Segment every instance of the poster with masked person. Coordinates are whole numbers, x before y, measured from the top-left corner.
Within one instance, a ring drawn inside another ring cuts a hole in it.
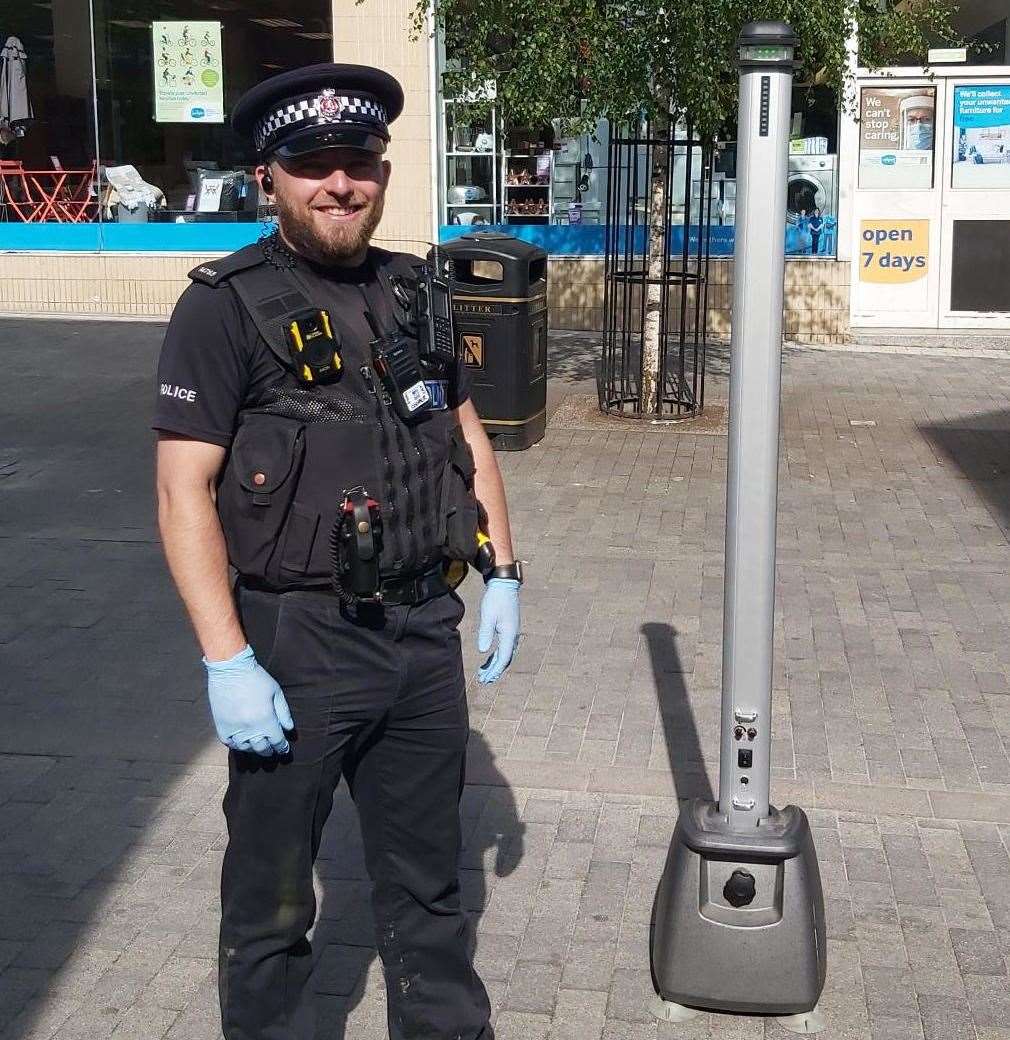
[[[860,117],[859,188],[929,188],[933,185],[936,92],[934,87],[896,88],[863,87],[860,98]]]

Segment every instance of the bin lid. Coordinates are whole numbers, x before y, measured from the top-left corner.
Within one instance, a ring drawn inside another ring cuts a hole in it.
[[[476,241],[488,241],[508,239],[519,241],[514,237],[501,232],[488,231],[490,232],[476,232],[468,233],[459,237],[465,240]]]
[[[488,231],[468,233],[441,244],[438,250],[475,259],[485,257],[530,262],[547,257],[547,252],[538,246],[504,233]]]

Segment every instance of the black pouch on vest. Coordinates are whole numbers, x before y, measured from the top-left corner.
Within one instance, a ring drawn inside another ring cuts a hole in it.
[[[474,490],[475,465],[471,449],[464,439],[461,427],[457,426],[449,434],[449,455],[443,485],[443,514],[446,523],[445,554],[448,558],[472,562],[477,552],[477,536],[479,509]]]
[[[268,575],[272,556],[277,550],[281,533],[291,507],[304,457],[304,427],[302,423],[274,415],[253,412],[246,414],[235,436],[217,493],[217,507],[226,539],[230,563],[243,575],[262,578]]]

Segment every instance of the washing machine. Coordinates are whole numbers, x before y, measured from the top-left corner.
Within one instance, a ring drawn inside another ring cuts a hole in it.
[[[808,218],[818,208],[824,217],[836,215],[837,197],[837,155],[789,155],[787,200],[788,222],[795,225],[804,211]]]

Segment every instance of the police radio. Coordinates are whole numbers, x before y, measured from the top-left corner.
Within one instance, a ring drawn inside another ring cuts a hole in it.
[[[290,354],[299,381],[305,385],[313,385],[330,382],[339,377],[342,365],[339,350],[340,344],[333,334],[328,311],[310,308],[297,312],[290,317],[285,330]]]
[[[427,261],[419,274],[415,305],[415,310],[420,352],[423,358],[435,360],[447,364],[456,362],[455,338],[453,332],[449,261],[441,261],[436,248],[429,252]]]
[[[432,404],[432,398],[422,373],[416,345],[412,339],[400,332],[384,332],[378,325],[372,313],[368,310],[366,317],[376,338],[371,345],[373,366],[390,398],[394,409],[399,417],[407,422],[417,420],[430,411]]]
[[[432,249],[423,265],[414,268],[414,279],[391,278],[393,294],[401,309],[402,317],[398,314],[397,320],[403,330],[417,338],[419,355],[425,363],[443,366],[456,363],[457,357],[453,329],[450,278],[450,260],[442,260],[436,249]]]

